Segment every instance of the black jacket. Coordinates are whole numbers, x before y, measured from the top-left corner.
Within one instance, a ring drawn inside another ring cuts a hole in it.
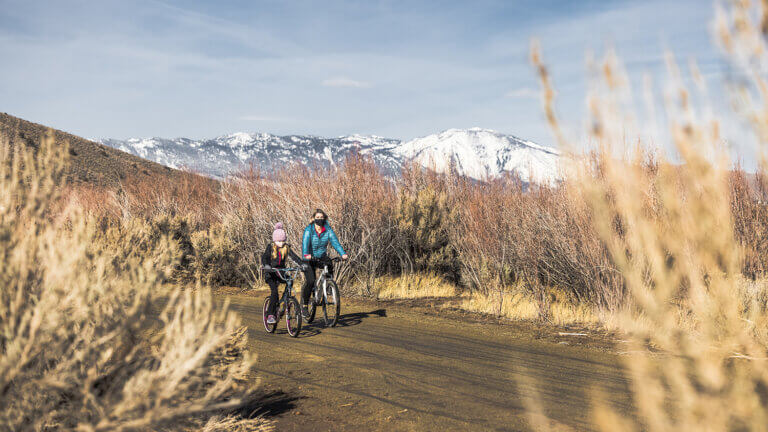
[[[286,267],[286,263],[287,257],[283,256],[279,256],[275,258],[272,258],[274,243],[269,243],[266,248],[265,252],[262,254],[261,261],[262,265],[268,265],[274,268],[282,268]],[[293,252],[292,248],[288,245],[288,255],[294,263],[301,265],[303,262],[300,257]]]

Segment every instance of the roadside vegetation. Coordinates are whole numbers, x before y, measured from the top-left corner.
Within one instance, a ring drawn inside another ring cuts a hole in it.
[[[757,176],[735,169],[721,133],[724,119],[709,104],[706,82],[693,61],[688,68],[694,86],[687,86],[672,54],[667,55],[670,81],[665,96],[668,132],[677,159],[673,162],[662,153],[650,161],[645,154],[632,149],[652,144],[634,136],[632,131],[647,131],[652,126],[632,109],[630,81],[620,59],[612,52],[590,65],[589,129],[586,133],[595,147],[596,163],[582,163],[573,174],[590,215],[591,225],[620,281],[614,317],[618,327],[627,335],[625,363],[637,413],[629,418],[613,410],[605,394],[596,402],[595,427],[600,430],[699,431],[759,431],[768,428],[768,405],[765,391],[768,380],[768,295],[765,270],[766,185],[764,175],[768,137],[768,84],[765,67],[768,62],[768,2],[733,1],[717,5],[716,36],[727,59],[742,79],[726,89],[744,125],[750,125],[759,145],[755,157],[760,163]],[[536,44],[531,55],[543,83],[546,115],[564,147],[573,148],[563,133],[555,112],[552,85]],[[536,407],[535,396],[530,403],[532,424],[537,431],[549,429]],[[646,100],[653,101],[653,89],[646,88]]]
[[[251,289],[259,284],[258,261],[275,222],[282,221],[287,228],[290,242],[300,248],[302,232],[314,208],[323,208],[330,216],[330,222],[352,257],[337,273],[345,295],[384,298],[444,297],[453,300],[443,304],[512,319],[532,319],[561,324],[595,324],[597,314],[622,307],[625,297],[623,281],[592,225],[591,215],[574,180],[555,186],[534,186],[525,191],[520,180],[510,177],[477,182],[450,175],[436,174],[417,166],[403,166],[402,176],[394,180],[380,173],[372,161],[363,155],[352,155],[338,170],[328,171],[298,166],[285,166],[266,173],[248,169],[215,186],[205,181],[170,182],[128,181],[113,189],[73,186],[67,190],[67,199],[79,203],[87,214],[109,226],[137,225],[159,234],[171,236],[179,244],[177,263],[171,277],[178,282]]]
[[[210,290],[176,290],[166,283],[183,265],[188,253],[180,239],[187,227],[181,219],[159,218],[145,224],[132,219],[119,224],[100,219],[61,197],[68,147],[54,144],[46,137],[35,147],[0,141],[0,353],[0,430],[75,430],[102,431],[146,430],[183,431],[252,431],[267,430],[269,425],[259,418],[242,418],[236,410],[253,403],[252,389],[247,379],[254,357],[244,350],[247,336],[237,317],[225,308],[215,308]]]
[[[62,140],[40,137],[33,143],[6,127],[0,170],[0,330],[0,423],[5,429],[162,430],[258,430],[268,426],[259,419],[242,418],[234,412],[253,396],[245,381],[253,356],[243,350],[246,335],[232,312],[214,309],[209,287],[234,286],[247,290],[259,285],[258,259],[276,221],[285,223],[291,244],[300,249],[301,233],[315,207],[324,209],[352,259],[336,272],[344,295],[383,299],[442,298],[442,305],[511,319],[619,330],[628,337],[626,361],[638,414],[627,420],[602,403],[595,410],[595,425],[604,430],[764,430],[768,424],[768,331],[768,184],[763,173],[765,154],[760,153],[761,171],[754,175],[733,164],[722,143],[720,120],[709,109],[704,82],[693,65],[694,90],[685,86],[670,55],[671,91],[666,95],[669,132],[677,159],[648,151],[627,133],[643,129],[631,107],[629,81],[619,59],[611,53],[592,64],[589,131],[592,153],[573,156],[561,184],[525,186],[512,175],[479,182],[410,165],[396,179],[388,178],[365,155],[352,155],[336,170],[286,165],[269,171],[245,170],[219,184],[192,174],[180,177],[127,175],[108,185],[65,181],[65,160],[75,157]],[[733,1],[718,11],[717,37],[733,65],[745,79],[732,90],[739,111],[764,147],[768,142],[767,5]],[[557,121],[553,87],[537,47],[531,55],[544,87],[545,112],[563,148],[574,149]]]
[[[276,221],[284,222],[292,244],[299,249],[302,231],[315,207],[324,209],[352,259],[337,271],[344,294],[385,299],[398,298],[442,297],[450,300],[443,307],[455,307],[511,319],[531,319],[561,325],[617,328],[615,317],[633,304],[627,281],[600,230],[604,222],[595,211],[585,178],[607,182],[607,164],[614,160],[597,151],[580,160],[579,168],[558,185],[532,185],[527,188],[513,176],[478,182],[451,175],[438,174],[414,165],[403,167],[401,176],[394,180],[383,175],[365,155],[351,155],[340,168],[330,171],[300,166],[283,166],[267,172],[245,170],[219,184],[192,175],[179,182],[172,179],[128,179],[115,189],[81,184],[68,186],[61,202],[80,206],[83,212],[105,227],[139,229],[172,238],[178,245],[171,279],[179,283],[237,287],[247,290],[259,285],[258,259]],[[739,270],[746,280],[757,281],[764,277],[768,264],[768,244],[764,228],[768,193],[763,177],[735,167],[723,167],[725,208],[732,223],[730,229],[739,250]],[[663,226],[668,219],[656,184],[669,172],[682,176],[681,168],[649,153],[639,153],[622,165],[639,173],[647,182],[638,194],[654,223]],[[618,218],[613,222],[619,231],[626,229]]]

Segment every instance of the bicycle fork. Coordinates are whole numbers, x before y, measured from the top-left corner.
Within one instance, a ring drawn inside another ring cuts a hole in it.
[[[278,317],[282,317],[286,311],[289,299],[290,299],[291,286],[287,285],[282,297],[279,301],[278,312]]]

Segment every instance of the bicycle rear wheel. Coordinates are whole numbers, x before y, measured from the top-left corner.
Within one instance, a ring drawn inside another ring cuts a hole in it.
[[[277,327],[277,321],[273,324],[268,324],[267,321],[268,313],[270,306],[271,301],[271,297],[266,297],[264,302],[262,320],[266,331],[270,333],[274,333]]]
[[[293,337],[297,337],[301,329],[302,323],[302,318],[299,303],[293,296],[287,300],[286,313],[286,324],[289,335]]]
[[[340,297],[337,285],[334,281],[328,279],[326,288],[327,296],[326,300],[323,305],[323,310],[325,325],[327,327],[335,327],[339,321],[340,313]]]

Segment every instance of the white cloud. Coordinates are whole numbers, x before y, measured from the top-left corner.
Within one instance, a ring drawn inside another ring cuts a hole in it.
[[[535,98],[540,95],[540,91],[530,88],[526,87],[522,87],[508,92],[505,95],[506,97],[511,98]]]
[[[370,87],[370,83],[355,80],[345,77],[334,77],[322,81],[322,85],[326,87],[336,87],[359,88],[366,88]]]
[[[255,122],[285,122],[292,121],[292,119],[281,117],[270,116],[256,115],[245,115],[238,117],[239,120]]]

